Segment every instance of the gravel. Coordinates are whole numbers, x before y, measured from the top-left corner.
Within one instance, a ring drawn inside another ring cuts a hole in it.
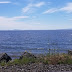
[[[22,65],[18,65],[6,66],[0,66],[0,72],[72,72],[72,65],[65,65],[67,64],[63,65],[65,64],[55,65],[50,65],[41,63],[37,64],[39,63],[31,63],[33,64],[28,64],[24,65],[26,64]]]

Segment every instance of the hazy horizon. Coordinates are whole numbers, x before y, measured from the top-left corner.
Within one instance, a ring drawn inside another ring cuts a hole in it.
[[[1,31],[23,31],[25,30],[17,29],[13,29],[9,30],[0,30]],[[43,29],[46,30],[72,30],[72,29]],[[33,28],[32,30],[34,30]],[[38,28],[37,30],[39,30]],[[42,30],[41,28],[40,30]],[[28,29],[27,28],[27,30],[28,30]]]

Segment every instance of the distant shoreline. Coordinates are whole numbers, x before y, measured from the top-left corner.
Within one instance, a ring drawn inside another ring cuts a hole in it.
[[[22,30],[18,29],[14,29],[12,30],[0,30],[1,31],[51,31],[62,30],[72,30],[72,29],[51,29],[47,30],[49,29],[43,30],[44,29],[40,30]]]

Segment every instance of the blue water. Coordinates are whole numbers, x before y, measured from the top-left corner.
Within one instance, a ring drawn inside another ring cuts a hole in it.
[[[16,55],[17,56],[21,55],[21,53],[25,52],[23,51],[28,51],[32,53],[45,53],[49,51],[46,51],[50,48],[51,49],[62,49],[60,50],[66,49],[64,50],[72,49],[72,30],[27,30],[23,31],[0,31],[0,53],[4,53],[2,52],[6,53],[5,52],[12,56],[12,55]]]

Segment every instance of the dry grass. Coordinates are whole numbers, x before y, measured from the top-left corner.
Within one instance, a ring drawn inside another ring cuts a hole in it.
[[[54,55],[46,56],[44,58],[45,61],[48,61],[48,64],[72,64],[72,56],[67,54],[60,54],[56,55],[58,54]]]

